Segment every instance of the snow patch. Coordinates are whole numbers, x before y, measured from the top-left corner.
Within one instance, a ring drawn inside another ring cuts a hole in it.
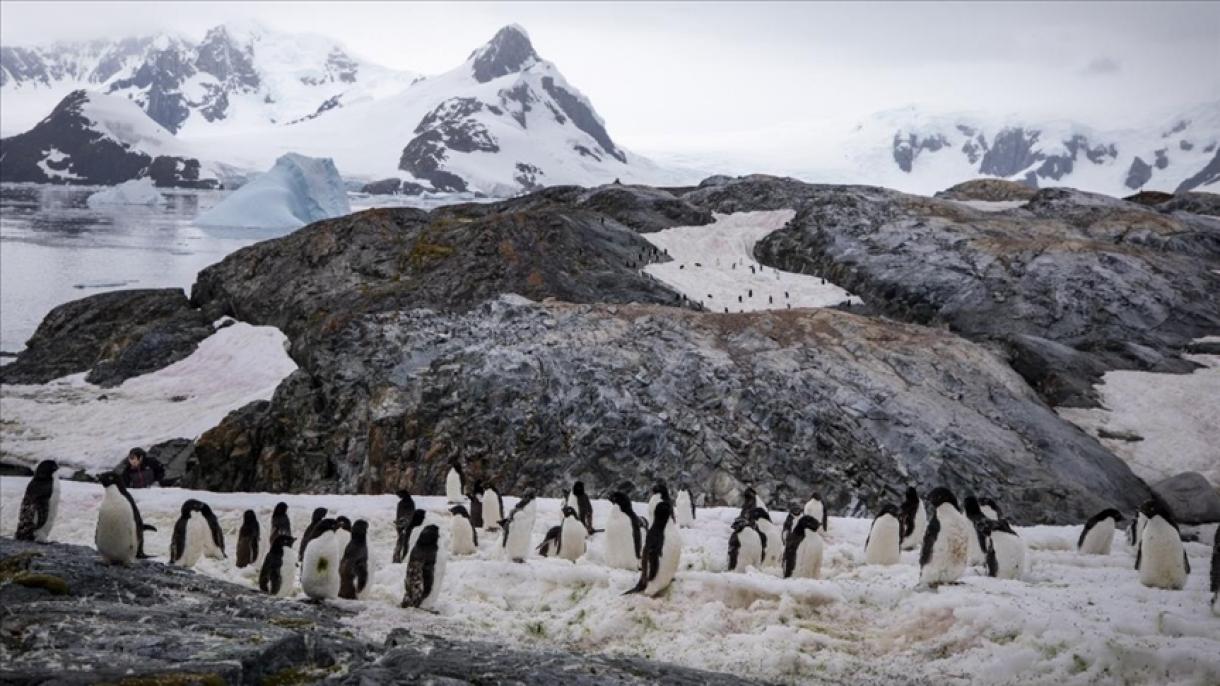
[[[87,205],[91,208],[97,208],[112,205],[158,205],[163,202],[164,198],[154,185],[150,178],[145,177],[124,182],[116,186],[91,194],[87,199]]]
[[[351,212],[344,184],[332,160],[328,158],[310,158],[293,152],[280,157],[269,172],[261,174],[216,205],[196,218],[195,223],[200,226],[275,229],[294,229],[316,221],[345,215]]]
[[[38,162],[38,166],[49,178],[72,179],[79,179],[81,177],[68,169],[61,170],[50,167],[48,163],[58,163],[70,158],[67,154],[52,146],[44,158],[44,159]]]

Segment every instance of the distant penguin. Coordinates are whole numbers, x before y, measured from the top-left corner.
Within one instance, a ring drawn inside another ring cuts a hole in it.
[[[806,503],[803,510],[805,515],[811,516],[818,520],[819,524],[819,531],[824,532],[828,531],[828,522],[826,516],[826,510],[821,495],[815,492]]]
[[[208,533],[204,540],[203,551],[205,556],[215,559],[227,559],[223,531],[215,514],[207,503],[201,503],[199,510],[207,527]]]
[[[734,521],[728,543],[728,572],[744,572],[749,567],[761,567],[763,559],[763,554],[766,544],[766,538],[753,521],[739,518]]]
[[[652,487],[650,497],[648,503],[648,518],[651,522],[656,520],[655,512],[659,503],[664,502],[670,505],[668,509],[671,513],[672,518],[672,503],[667,485],[663,482],[658,482]]]
[[[484,491],[483,504],[483,516],[484,528],[488,531],[498,531],[500,527],[500,522],[505,516],[502,495],[493,487],[487,486]]]
[[[460,461],[454,458],[450,463],[450,467],[447,473],[446,480],[446,496],[449,503],[459,503],[463,501],[465,489],[464,477]]]
[[[750,519],[764,536],[763,563],[769,565],[779,565],[782,555],[781,530],[772,522],[769,512],[762,508],[755,508],[751,513]]]
[[[816,578],[820,576],[824,545],[820,533],[820,520],[811,515],[806,514],[799,517],[794,524],[785,544],[783,559],[783,578]]]
[[[465,507],[457,505],[449,509],[452,515],[451,534],[451,547],[453,555],[468,555],[478,552],[478,542],[477,531]]]
[[[887,504],[873,520],[865,545],[865,563],[872,565],[892,565],[899,563],[900,553],[900,512],[892,505]]]
[[[667,588],[673,580],[680,563],[682,547],[681,534],[671,511],[670,503],[663,501],[657,504],[654,517],[646,536],[642,554],[640,579],[636,585],[625,594],[640,593],[650,596],[655,596]]]
[[[236,554],[236,567],[242,568],[255,563],[259,556],[260,528],[257,516],[253,510],[247,509],[243,515],[243,522],[239,531]]]
[[[961,577],[967,564],[971,539],[977,540],[977,535],[971,523],[960,511],[956,499],[948,489],[939,486],[929,494],[928,500],[932,507],[932,516],[928,523],[920,553],[920,584],[933,586],[944,583],[954,583]]]
[[[274,508],[271,520],[271,533],[269,538],[269,542],[273,542],[281,536],[292,537],[292,532],[291,521],[288,515],[288,505],[284,502],[278,502]]]
[[[675,504],[675,516],[679,527],[686,528],[693,526],[695,518],[695,508],[693,499],[689,488],[683,487],[678,492]]]
[[[480,482],[476,482],[469,495],[470,507],[468,512],[470,524],[476,529],[483,528],[484,524],[483,517],[483,500],[484,490]]]
[[[422,531],[416,545],[412,548],[404,581],[404,595],[401,607],[406,608],[410,607],[424,609],[429,609],[433,606],[441,588],[446,564],[446,558],[439,545],[439,529],[437,525],[427,525]]]
[[[313,511],[310,523],[306,528],[301,538],[298,556],[298,561],[303,561],[305,550],[314,535],[314,530],[317,526],[325,517],[328,511],[326,507],[318,507]]]
[[[901,510],[902,537],[900,546],[904,550],[909,550],[917,547],[922,543],[927,521],[925,508],[914,487],[907,487],[905,497]]]
[[[1092,516],[1085,524],[1082,530],[1077,543],[1077,550],[1078,554],[1101,555],[1106,555],[1110,553],[1113,539],[1117,524],[1123,520],[1122,514],[1116,509],[1108,508]]]
[[[18,525],[15,534],[16,540],[46,542],[56,520],[60,496],[60,484],[55,475],[59,465],[53,460],[44,460],[38,464],[33,475],[27,485],[21,504]]]
[[[1003,519],[1002,511],[996,501],[990,498],[984,497],[978,499],[980,510],[983,516],[991,520],[998,520]]]
[[[171,537],[169,557],[170,564],[190,568],[194,567],[204,552],[206,543],[212,535],[201,510],[203,503],[196,499],[188,499],[181,504],[179,517],[175,523]]]
[[[123,488],[114,473],[104,473],[98,479],[105,489],[99,512],[95,530],[95,546],[99,553],[111,563],[126,564],[135,560],[139,549],[139,518],[131,500],[123,492]]]
[[[398,531],[398,543],[393,558],[394,563],[404,562],[408,559],[411,548],[421,533],[426,515],[426,511],[422,509],[417,509],[412,512],[411,517],[404,526],[400,525]]]
[[[342,555],[351,539],[351,534],[352,522],[345,516],[339,516],[335,518],[335,532],[336,542],[341,556]]]
[[[605,524],[606,529],[605,560],[606,564],[614,568],[633,570],[638,570],[645,529],[642,522],[635,512],[627,495],[621,491],[615,491],[609,498],[612,505]]]
[[[1211,559],[1210,580],[1210,590],[1212,594],[1211,608],[1214,615],[1220,616],[1220,527],[1217,527],[1213,543],[1213,550]]]
[[[986,542],[985,553],[985,564],[988,576],[1006,579],[1020,579],[1024,577],[1026,568],[1026,545],[1005,519],[992,520],[986,518],[981,525]]]
[[[593,515],[593,511],[591,503],[582,481],[576,481],[573,486],[569,495],[569,501],[568,505],[576,511],[578,520],[584,524],[589,535],[594,532]]]
[[[968,565],[985,565],[985,535],[980,524],[988,520],[983,513],[977,499],[972,495],[966,497],[964,503],[964,513],[971,525],[973,534],[968,544]]]
[[[396,544],[392,559],[393,563],[399,563],[405,561],[409,547],[408,538],[416,509],[413,499],[407,491],[403,490],[398,492],[399,500],[396,507],[395,527],[396,531]]]
[[[502,546],[507,558],[515,562],[524,562],[529,552],[531,535],[536,513],[536,505],[533,492],[526,494],[516,505],[512,511],[500,524],[503,529]]]
[[[318,601],[337,598],[340,586],[340,577],[339,570],[341,553],[338,549],[335,529],[336,524],[334,519],[327,518],[318,522],[312,529],[313,536],[310,541],[302,546],[304,550],[304,559],[300,570],[302,591],[312,600]]]
[[[1178,526],[1171,514],[1157,500],[1150,500],[1139,508],[1146,521],[1140,534],[1135,568],[1139,571],[1139,581],[1146,586],[1180,591],[1184,587],[1190,571],[1189,561],[1183,547]]]
[[[350,539],[343,551],[339,567],[340,580],[339,597],[347,599],[355,599],[362,598],[367,589],[370,577],[368,545],[367,541],[368,521],[359,519],[351,525]]]
[[[295,542],[291,536],[280,535],[272,539],[270,549],[263,561],[259,577],[259,588],[262,592],[279,597],[288,597],[292,595],[295,581],[296,561],[292,553],[292,547]]]
[[[759,508],[769,511],[769,509],[761,497],[757,493],[753,487],[747,487],[742,496],[742,503],[740,517],[746,519],[750,519],[750,514],[754,509]]]

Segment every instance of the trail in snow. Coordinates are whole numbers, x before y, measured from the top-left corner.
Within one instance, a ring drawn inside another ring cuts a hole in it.
[[[783,226],[795,216],[794,210],[779,210],[714,215],[715,221],[711,225],[676,227],[642,236],[670,255],[672,262],[648,264],[643,270],[713,312],[739,312],[793,308],[827,307],[846,302],[859,305],[862,301],[841,288],[819,277],[783,271],[761,265],[753,259],[753,251],[756,243]]]
[[[54,459],[68,469],[83,468],[91,472],[110,470],[133,447],[150,445],[174,438],[194,438],[218,424],[230,412],[256,400],[269,399],[280,382],[297,368],[285,351],[286,338],[277,328],[235,323],[204,339],[193,354],[160,370],[129,379],[115,388],[104,388],[85,382],[85,373],[67,376],[42,385],[0,385],[0,458],[28,466],[44,459]]]
[[[133,490],[146,520],[160,530],[147,536],[147,550],[164,562],[173,525],[182,501],[193,496],[210,503],[220,519],[231,559],[244,508],[255,509],[266,537],[272,506],[281,499],[289,504],[294,530],[299,535],[316,505],[368,522],[373,586],[366,601],[333,601],[357,613],[348,621],[353,631],[377,641],[395,627],[535,648],[559,646],[579,651],[625,653],[783,683],[896,683],[925,679],[939,683],[1216,683],[1220,676],[1220,620],[1208,611],[1208,545],[1185,543],[1194,570],[1184,591],[1149,590],[1138,583],[1131,552],[1117,535],[1112,555],[1081,557],[1072,550],[1080,527],[1034,527],[1017,529],[1031,547],[1032,568],[1025,581],[994,580],[970,570],[960,585],[943,587],[937,592],[917,592],[917,551],[903,553],[901,563],[890,568],[862,564],[869,520],[831,517],[822,580],[783,580],[774,567],[742,574],[726,573],[728,530],[736,508],[699,509],[694,528],[683,530],[682,568],[670,590],[656,599],[620,595],[634,584],[636,573],[602,566],[604,535],[593,536],[588,554],[576,563],[532,557],[523,565],[501,560],[498,537],[481,531],[477,555],[450,559],[435,614],[400,609],[405,566],[391,564],[396,497],[210,493],[173,489]],[[64,482],[60,517],[50,539],[90,546],[102,490],[95,484]],[[26,478],[0,478],[0,535],[13,533]],[[201,560],[196,571],[254,588],[259,564],[238,571],[229,560]],[[541,498],[532,543],[559,521],[559,500]],[[415,498],[447,532],[449,519],[443,497]],[[594,500],[595,525],[603,525],[610,504]]]

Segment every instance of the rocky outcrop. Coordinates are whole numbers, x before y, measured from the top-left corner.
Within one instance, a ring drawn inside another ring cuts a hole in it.
[[[209,320],[191,306],[182,289],[146,289],[105,292],[60,305],[46,316],[15,361],[0,368],[0,383],[43,383],[66,375],[89,371],[86,381],[106,387],[118,385],[128,378],[160,369],[188,356],[213,330]]]
[[[1158,482],[1152,486],[1152,490],[1160,501],[1167,505],[1171,513],[1179,523],[1190,525],[1220,522],[1220,493],[1205,477],[1196,472],[1184,472]]]
[[[713,220],[711,212],[686,202],[667,190],[643,186],[614,184],[597,187],[581,193],[576,201],[580,207],[599,212],[641,233],[648,233],[678,226],[706,225]]]
[[[935,194],[936,198],[951,200],[968,201],[972,200],[993,202],[1023,200],[1030,200],[1038,190],[1026,184],[1000,179],[973,179],[953,186]]]
[[[1128,188],[1135,189],[1141,188],[1152,178],[1152,167],[1137,155],[1133,160],[1127,174],[1125,184]]]
[[[1181,193],[1205,186],[1208,186],[1210,190],[1215,190],[1217,182],[1220,181],[1220,151],[1217,151],[1215,156],[1201,169],[1193,175],[1185,180],[1177,187],[1176,192]]]
[[[397,178],[388,178],[368,183],[361,187],[361,192],[373,195],[419,195],[423,193],[425,189],[421,185],[409,182],[405,182]]]

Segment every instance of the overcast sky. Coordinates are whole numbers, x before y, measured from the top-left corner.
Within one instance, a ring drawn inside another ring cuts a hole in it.
[[[1193,104],[1220,99],[1220,3],[806,3],[581,3],[463,4],[142,2],[138,3],[25,3],[6,0],[0,6],[0,43],[29,45],[60,39],[111,37],[168,29],[198,39],[208,27],[229,20],[253,19],[277,30],[321,33],[338,39],[356,54],[388,66],[435,74],[453,67],[504,24],[516,22],[527,28],[540,55],[556,63],[571,83],[588,95],[616,138],[628,146],[647,151],[690,146],[748,133],[825,120],[841,121],[911,104],[935,109],[1077,119],[1103,129],[1125,126]]]

